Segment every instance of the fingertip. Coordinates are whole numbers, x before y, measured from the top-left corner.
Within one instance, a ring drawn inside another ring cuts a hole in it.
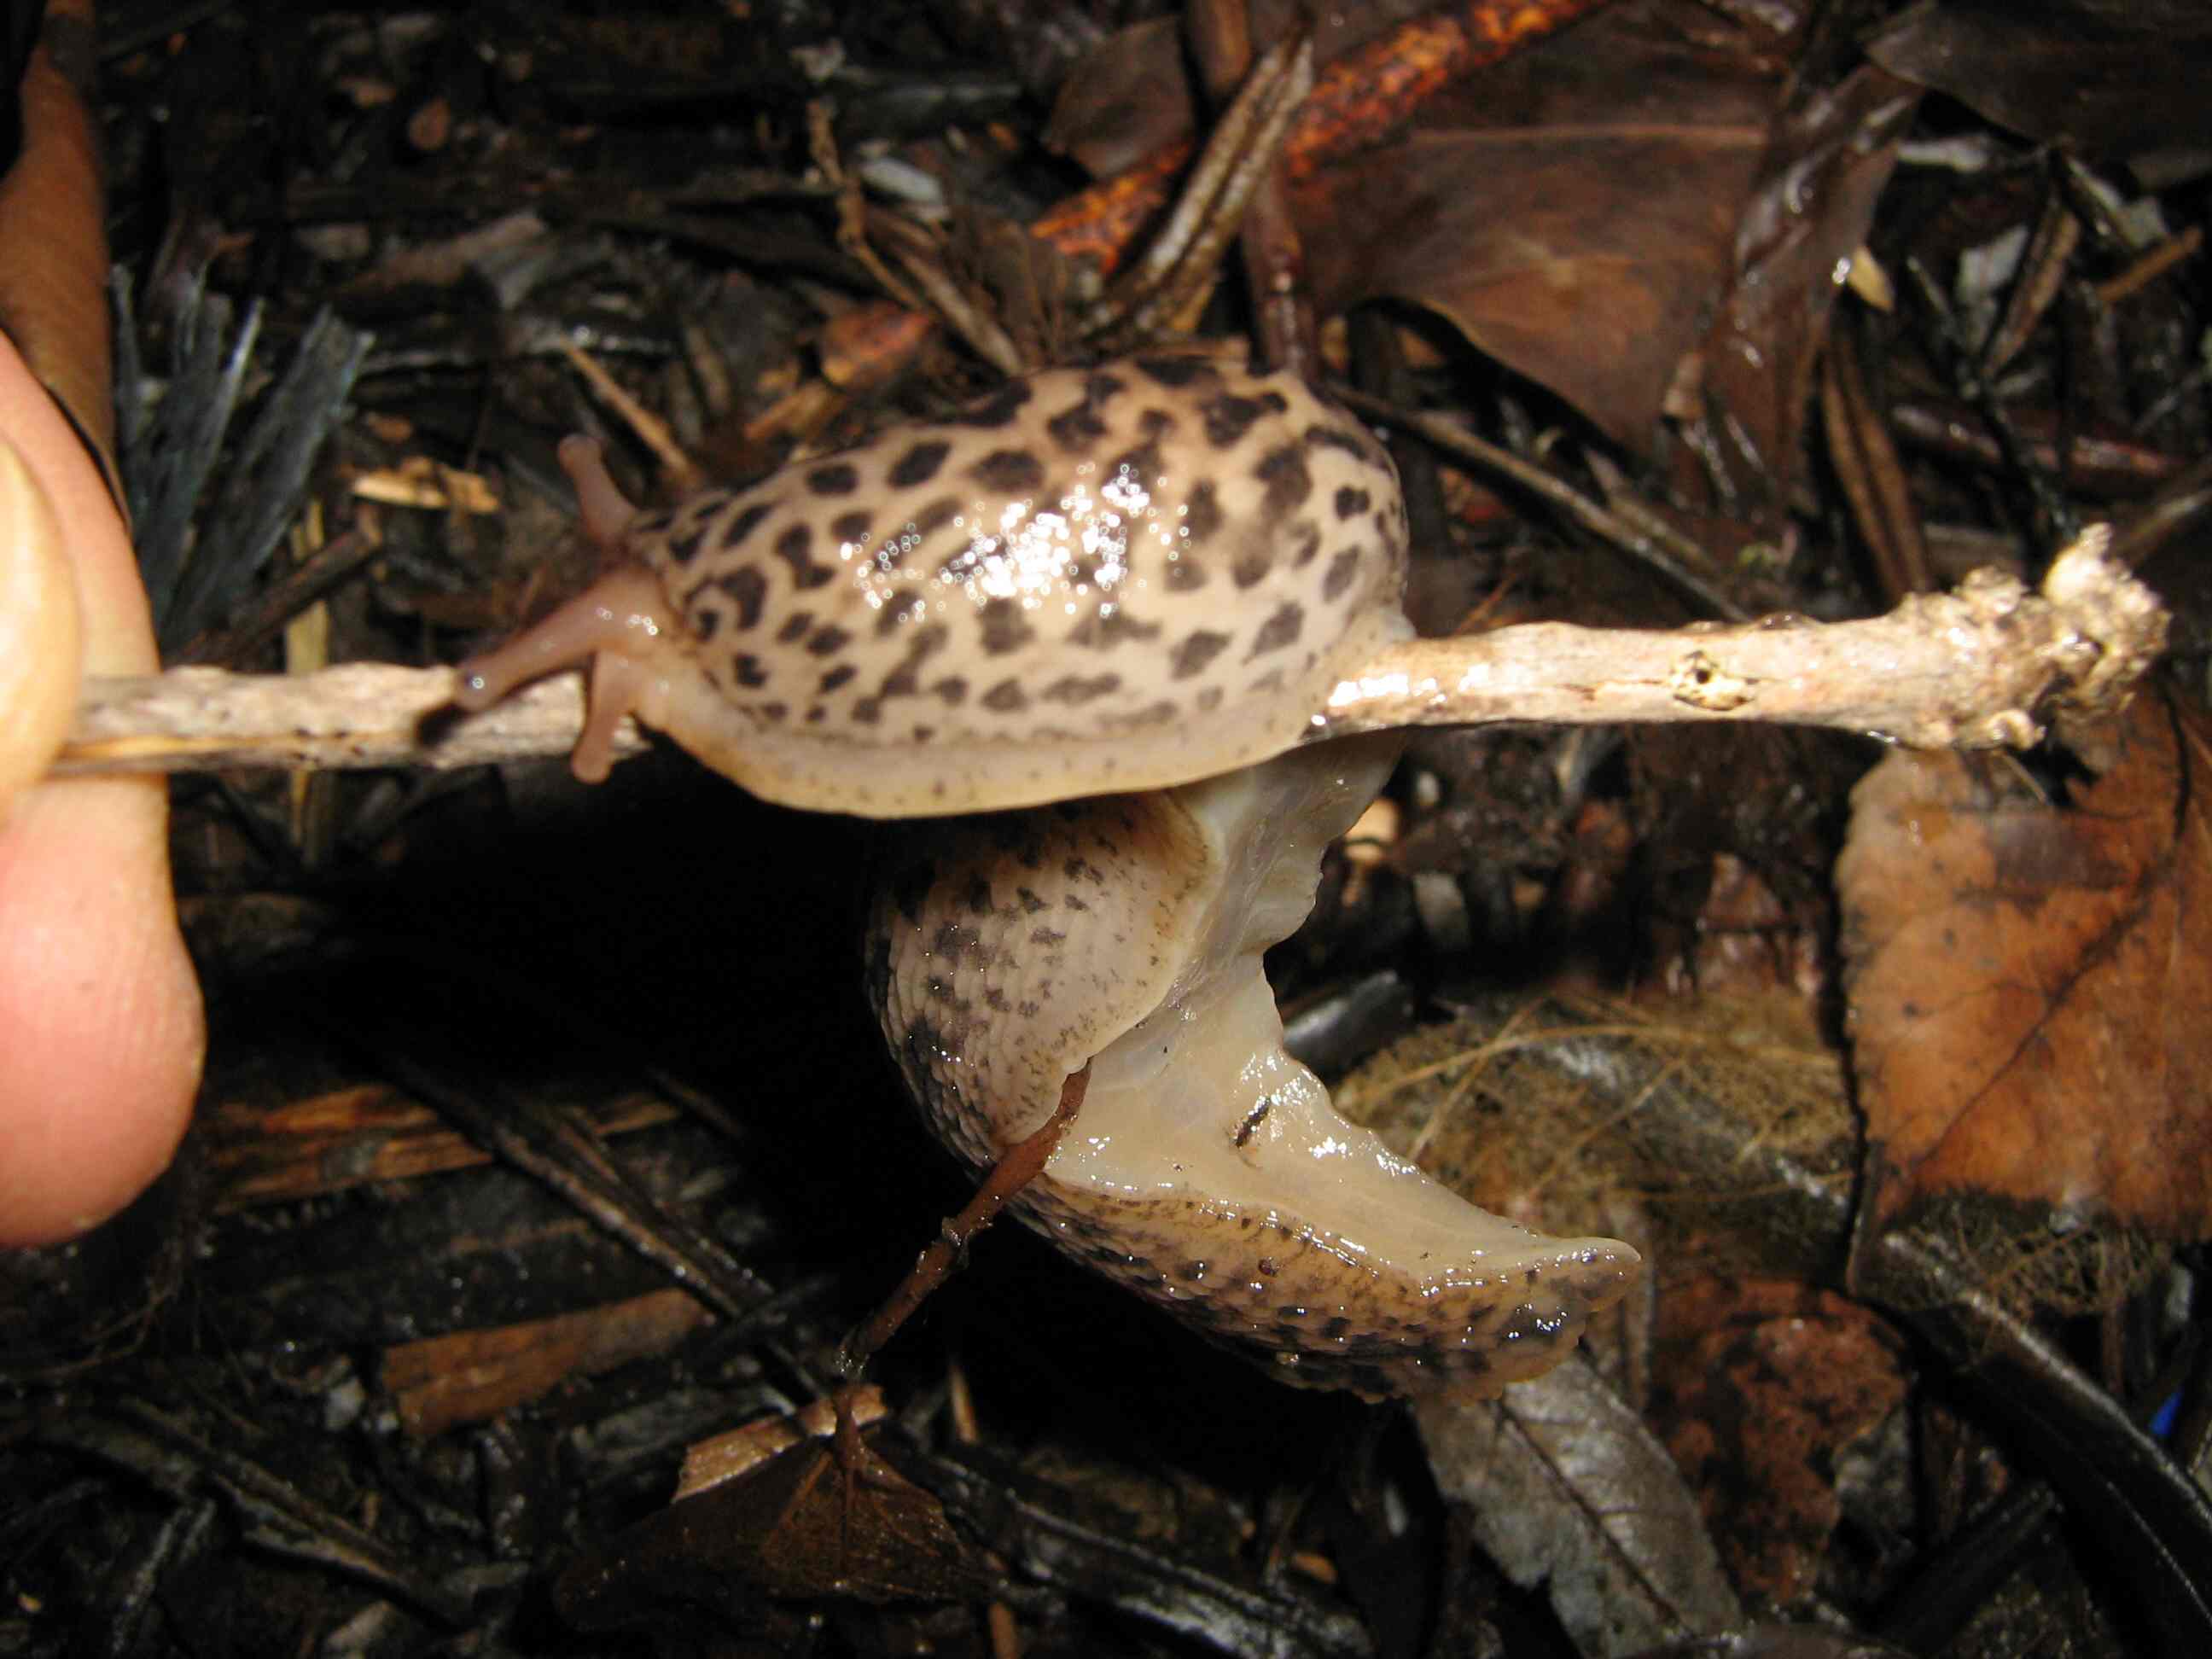
[[[166,804],[161,780],[104,779],[47,783],[29,793],[0,836],[0,1245],[50,1243],[85,1231],[125,1206],[166,1168],[188,1122],[205,1054],[204,1006],[171,903],[165,845]]]

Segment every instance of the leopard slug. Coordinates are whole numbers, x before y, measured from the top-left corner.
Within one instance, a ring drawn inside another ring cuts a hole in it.
[[[867,987],[886,1038],[934,1131],[970,1165],[988,1166],[1048,1118],[1070,1074],[1091,1067],[1075,1124],[1013,1209],[1056,1244],[1297,1382],[1382,1395],[1492,1392],[1553,1366],[1635,1275],[1637,1253],[1613,1240],[1547,1238],[1474,1207],[1336,1115],[1319,1079],[1287,1054],[1261,960],[1310,909],[1322,853],[1381,787],[1397,749],[1389,736],[1297,745],[1337,683],[1399,637],[1407,521],[1393,466],[1370,433],[1300,380],[1196,356],[1158,356],[1020,379],[951,420],[902,428],[738,491],[708,489],[668,509],[634,515],[586,445],[563,446],[590,535],[630,562],[526,635],[461,669],[463,706],[480,708],[537,674],[592,659],[592,711],[574,763],[580,776],[604,776],[615,720],[629,711],[758,795],[800,807],[889,817],[977,814],[903,831],[871,910]]]

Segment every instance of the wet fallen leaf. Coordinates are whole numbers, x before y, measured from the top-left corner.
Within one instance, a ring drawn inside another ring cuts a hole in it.
[[[1674,388],[1681,406],[1669,410],[1692,430],[1692,448],[1725,471],[1729,485],[1712,493],[1738,498],[1738,510],[1778,532],[1809,399],[1814,362],[1827,338],[1830,312],[1841,289],[1835,276],[1864,240],[1920,99],[1911,86],[1864,64],[1836,84],[1800,85],[1790,106],[1777,116],[1754,186],[1737,218],[1730,276],[1704,339],[1685,361]]]
[[[2001,763],[1946,756],[1890,756],[1855,791],[1853,827],[1838,868],[1855,1064],[1869,1140],[1887,1171],[1875,1201],[1885,1220],[1919,1197],[1967,1190],[2108,1213],[2119,1221],[2182,1238],[2212,1235],[2212,835],[2202,793],[2212,777],[2212,740],[2200,715],[2147,696],[2122,718],[2110,766],[2066,806],[2049,807],[2008,781]]]
[[[2139,155],[2147,151],[2185,151],[2212,143],[2212,106],[2203,95],[2212,65],[2212,20],[2197,0],[2099,0],[2026,8],[1954,3],[1907,7],[1868,47],[1869,56],[1893,73],[1948,94],[1986,118],[2031,137],[2096,157]]]
[[[757,1467],[684,1497],[580,1559],[562,1575],[553,1592],[562,1615],[584,1628],[604,1628],[630,1621],[659,1601],[706,1604],[744,1624],[757,1617],[769,1601],[834,1595],[874,1602],[983,1599],[998,1580],[986,1561],[954,1531],[937,1498],[899,1474],[868,1442],[849,1476],[834,1442],[805,1437]]]
[[[1739,1622],[1742,1614],[1679,1471],[1638,1417],[1588,1365],[1577,1359],[1492,1402],[1421,1401],[1411,1409],[1446,1500],[1468,1505],[1474,1536],[1514,1583],[1528,1589],[1542,1583],[1559,1618],[1584,1651],[1623,1652],[1686,1636],[1714,1636]]]
[[[1480,349],[1560,394],[1617,441],[1641,448],[1653,441],[1662,396],[1729,270],[1736,216],[1759,170],[1776,97],[1778,68],[1759,54],[1765,40],[1748,30],[1719,46],[1710,13],[1693,23],[1682,9],[1656,3],[1613,8],[1537,48],[1430,99],[1406,138],[1322,167],[1294,191],[1318,304],[1325,310],[1383,294],[1435,310]]]

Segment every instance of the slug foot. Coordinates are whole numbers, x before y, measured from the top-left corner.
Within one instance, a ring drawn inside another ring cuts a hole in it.
[[[1013,1206],[1022,1219],[1074,1255],[1295,1384],[1350,1389],[1370,1398],[1449,1393],[1486,1396],[1547,1370],[1568,1353],[1593,1315],[1620,1298],[1640,1266],[1634,1249],[1613,1239],[1549,1239],[1477,1209],[1338,1114],[1317,1077],[1286,1054],[1262,953],[1292,932],[1311,905],[1322,847],[1351,823],[1389,771],[1395,740],[1360,738],[1316,745],[1234,775],[1169,791],[1081,802],[1045,813],[978,820],[905,847],[876,910],[871,987],[887,1037],[939,1136],[979,1165],[1034,1128],[1069,1071],[1089,1067],[1083,1113]]]

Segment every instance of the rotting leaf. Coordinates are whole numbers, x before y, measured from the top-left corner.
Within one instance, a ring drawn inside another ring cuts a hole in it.
[[[2212,21],[2198,0],[2114,0],[2110,4],[2069,3],[2038,7],[1950,3],[1906,7],[1868,46],[1869,56],[1892,73],[1949,94],[1991,121],[2036,140],[2093,156],[2139,156],[2147,152],[2186,152],[2212,143],[2212,105],[2203,96],[2206,76],[2212,70]]]
[[[1838,1473],[1904,1401],[1907,1381],[1893,1338],[1873,1313],[1842,1297],[1783,1279],[1732,1280],[1699,1276],[1670,1286],[1666,1301],[1666,1331],[1653,1361],[1666,1443],[1695,1491],[1734,1581],[1778,1606],[1790,1606],[1815,1593],[1844,1508]]]
[[[1740,1621],[1741,1611],[1680,1474],[1641,1420],[1588,1365],[1574,1358],[1545,1376],[1516,1386],[1497,1402],[1419,1401],[1412,1409],[1440,1488],[1449,1500],[1468,1506],[1474,1535],[1514,1583],[1525,1588],[1544,1581],[1557,1615],[1584,1652],[1621,1653],[1683,1636],[1718,1634]]]
[[[1562,395],[1617,441],[1641,449],[1652,444],[1662,401],[1679,360],[1692,347],[1730,266],[1732,228],[1765,152],[1778,75],[1748,31],[1730,50],[1716,47],[1710,14],[1698,27],[1666,4],[1614,9],[1428,101],[1407,139],[1325,165],[1294,191],[1295,208],[1310,234],[1307,252],[1316,303],[1324,312],[1382,294],[1434,309],[1480,349]]]
[[[2212,1236],[2212,1098],[2201,1085],[2212,1066],[2212,835],[2201,793],[2212,757],[2203,719],[2178,705],[2144,696],[2120,720],[2112,764],[2067,807],[2047,806],[1987,763],[1949,756],[1892,755],[1855,790],[1853,826],[1837,871],[1856,1070],[1872,1150],[1887,1169],[1874,1197],[1875,1218],[1887,1221],[1916,1199],[1963,1190],[2109,1212],[2116,1220],[2175,1237]]]
[[[752,1469],[693,1493],[627,1530],[572,1566],[555,1586],[556,1601],[565,1618],[586,1629],[631,1623],[661,1601],[707,1604],[742,1624],[755,1617],[766,1601],[836,1596],[872,1602],[985,1599],[999,1581],[982,1556],[956,1533],[937,1499],[896,1470],[868,1441],[850,1478],[833,1441],[809,1437]]]
[[[1726,473],[1719,493],[1744,497],[1758,521],[1778,527],[1800,447],[1816,357],[1827,337],[1830,312],[1839,290],[1834,275],[1865,238],[1919,100],[1911,87],[1869,66],[1862,66],[1832,88],[1803,91],[1774,123],[1770,145],[1737,226],[1732,276],[1697,352],[1686,357],[1675,383],[1694,449]]]

